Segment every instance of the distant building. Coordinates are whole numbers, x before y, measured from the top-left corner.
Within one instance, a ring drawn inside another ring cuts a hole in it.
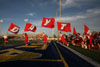
[[[8,38],[8,39],[13,40],[24,40],[24,38],[23,34],[7,34]],[[41,40],[42,38],[42,34],[40,33],[36,33],[38,34],[30,33],[32,34],[28,34],[29,41],[30,40]]]

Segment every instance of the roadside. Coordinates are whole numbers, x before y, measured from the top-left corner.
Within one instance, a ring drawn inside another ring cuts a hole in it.
[[[89,57],[95,61],[100,63],[100,51],[98,50],[92,50],[84,49],[78,46],[76,46],[70,45],[70,49],[71,48],[86,56]]]
[[[99,51],[91,50],[82,49],[82,48],[76,46],[70,45],[70,47],[66,47],[68,46],[62,44],[62,46],[63,46],[71,51],[82,58],[88,62],[92,64],[96,67],[100,67],[100,52]],[[61,43],[60,42],[60,44],[61,44]]]
[[[22,40],[10,40],[5,44],[2,40],[0,43],[0,50],[1,50],[14,47],[22,45],[24,45],[24,41]]]

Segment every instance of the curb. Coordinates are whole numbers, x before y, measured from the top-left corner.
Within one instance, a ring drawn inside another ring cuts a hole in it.
[[[96,67],[100,67],[100,64],[97,62],[86,56],[74,50],[58,42],[60,44],[62,45],[60,46],[62,46],[68,49],[73,52],[73,53],[77,55],[83,59],[90,63]]]

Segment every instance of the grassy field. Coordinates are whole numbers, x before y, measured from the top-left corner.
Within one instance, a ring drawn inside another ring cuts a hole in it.
[[[24,40],[7,40],[9,41],[5,44],[11,44],[20,43],[24,42]],[[0,46],[4,44],[4,41],[0,41]]]
[[[70,49],[71,48],[86,56],[94,60],[95,61],[99,62],[100,64],[100,50],[92,50],[84,49],[78,46],[76,46],[70,45]]]
[[[19,43],[24,43],[24,40],[7,40],[9,41],[5,44],[14,44],[12,45]],[[40,42],[38,43],[42,43],[43,42],[39,40],[38,42],[38,40],[34,41],[30,40],[29,42],[31,42],[32,44],[32,42],[36,44],[36,43]],[[4,40],[0,41],[0,46],[4,45],[4,41],[2,41]]]

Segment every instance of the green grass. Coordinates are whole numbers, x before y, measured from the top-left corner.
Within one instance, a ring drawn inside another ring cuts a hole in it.
[[[20,43],[24,42],[24,40],[7,40],[9,41],[5,44],[11,44]],[[0,45],[3,45],[5,43],[2,41],[0,41]]]
[[[18,43],[25,42],[22,40],[9,40],[7,44],[11,44]]]
[[[2,41],[0,41],[0,45],[3,44],[5,43]]]
[[[100,64],[100,50],[92,50],[84,49],[78,46],[76,46],[70,45],[70,49],[71,48],[86,56],[94,60],[95,61],[99,62]]]

